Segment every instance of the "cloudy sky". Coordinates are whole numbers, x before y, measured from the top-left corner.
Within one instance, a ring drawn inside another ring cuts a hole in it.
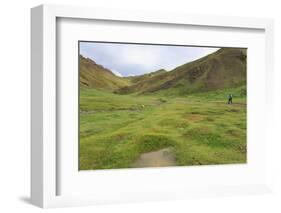
[[[95,61],[96,63],[101,65],[109,69],[117,75],[122,76],[134,76],[156,71],[160,69],[165,69],[169,71],[178,66],[191,61],[195,60],[218,50],[218,48],[200,47],[176,46],[152,45],[130,44],[108,43],[80,42],[80,54]]]

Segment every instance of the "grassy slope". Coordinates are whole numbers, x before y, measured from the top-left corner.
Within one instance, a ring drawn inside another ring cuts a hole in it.
[[[80,87],[85,88],[94,88],[105,91],[111,91],[111,92],[121,88],[129,85],[130,84],[128,79],[122,78],[115,75],[109,70],[105,68],[100,65],[96,64],[93,60],[80,56],[79,60],[80,66],[80,74],[79,72],[80,80]]]
[[[200,59],[180,66],[169,72],[162,72],[149,78],[140,78],[137,82],[120,89],[119,93],[123,94],[134,93],[147,93],[163,92],[171,93],[170,89],[174,94],[179,95],[190,93],[208,91],[219,89],[235,87],[245,85],[246,81],[246,49],[230,48],[222,48],[216,52]]]
[[[167,71],[165,69],[161,69],[159,70],[145,74],[137,76],[130,76],[125,78],[128,78],[131,82],[132,83],[137,83],[146,81],[152,78],[154,78],[159,75],[162,74],[166,73]]]
[[[148,96],[142,95],[121,95],[104,92],[93,89],[82,88],[80,93],[80,169],[98,169],[121,168],[131,167],[132,163],[143,153],[167,147],[172,147],[178,165],[187,165],[229,163],[241,163],[246,162],[246,110],[245,85],[234,89],[219,90],[205,93],[199,93],[195,95],[177,96],[158,94]],[[231,91],[234,95],[234,105],[229,105],[225,104],[227,94]]]

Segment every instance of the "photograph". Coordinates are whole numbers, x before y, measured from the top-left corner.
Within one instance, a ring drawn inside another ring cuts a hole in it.
[[[78,41],[78,61],[79,115],[79,154],[79,170],[90,170],[161,167],[242,164],[247,164],[247,48],[235,47],[194,46],[186,44],[162,44],[128,43],[104,41]]]

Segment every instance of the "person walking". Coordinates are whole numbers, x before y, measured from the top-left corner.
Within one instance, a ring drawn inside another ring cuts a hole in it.
[[[228,104],[232,104],[232,100],[233,98],[232,94],[229,94],[228,97]]]

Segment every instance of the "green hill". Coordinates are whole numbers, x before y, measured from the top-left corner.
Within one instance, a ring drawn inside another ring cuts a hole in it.
[[[167,72],[165,69],[161,69],[159,70],[145,74],[137,76],[133,76],[127,77],[130,81],[130,82],[135,84],[137,83],[146,81],[154,77]]]
[[[234,48],[222,48],[217,51],[195,61],[184,64],[170,71],[167,71],[163,69],[139,76],[123,77],[119,77],[115,75],[109,70],[100,65],[96,64],[93,60],[80,56],[80,86],[84,88],[94,88],[100,90],[112,92],[120,94],[128,94],[132,93],[145,94],[158,93],[179,95],[210,91],[229,88],[239,87],[246,84],[246,72],[247,60],[246,49]]]
[[[167,72],[166,70],[162,69],[160,69],[160,70],[146,74],[138,76],[131,77],[127,77],[128,80],[130,80],[131,84],[127,86],[123,87],[116,91],[116,93],[122,94],[135,93],[142,93],[145,91],[146,91],[153,86],[160,85],[165,82],[166,78],[163,78]]]
[[[100,65],[96,64],[93,60],[84,57],[80,55],[79,60],[80,60],[79,64],[80,78],[80,87],[85,88],[94,88],[99,90],[108,91],[112,92],[121,88],[129,85],[129,81],[128,79],[119,77],[115,75],[109,70]]]
[[[231,88],[247,84],[246,83],[246,49],[232,48],[221,48],[220,50],[195,61],[181,65],[173,70],[168,72],[161,72],[156,75],[152,75],[151,77],[144,76],[140,76],[136,79],[141,79],[134,82],[134,78],[131,80],[132,84],[118,90],[118,93],[124,94],[129,93],[148,93],[163,92],[179,94],[187,94],[195,92],[202,92],[220,89]]]

